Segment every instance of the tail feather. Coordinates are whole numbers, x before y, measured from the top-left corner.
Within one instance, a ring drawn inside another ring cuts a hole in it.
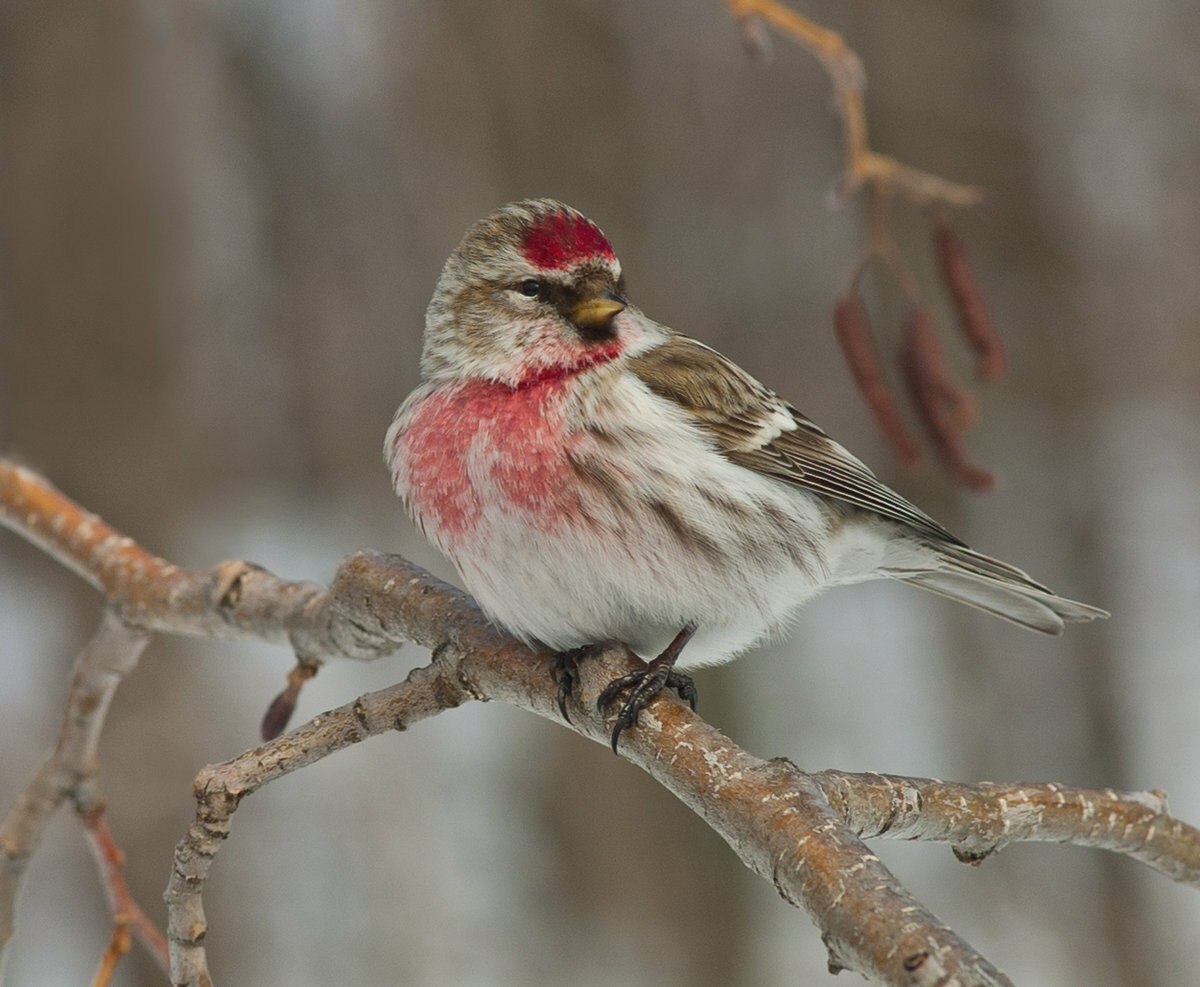
[[[1104,610],[1059,596],[1017,568],[964,547],[939,545],[939,568],[905,573],[901,578],[926,590],[969,605],[1022,626],[1051,635],[1062,635],[1066,623],[1089,621],[1110,616]]]

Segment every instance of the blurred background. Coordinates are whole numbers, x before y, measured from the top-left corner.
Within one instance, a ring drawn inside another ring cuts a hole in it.
[[[846,34],[868,67],[870,124],[876,147],[920,167],[991,190],[989,213],[958,219],[1011,356],[1010,378],[986,389],[970,449],[1002,478],[993,495],[964,494],[935,469],[899,476],[836,350],[829,316],[865,238],[861,203],[829,209],[843,144],[826,77],[812,58],[777,38],[771,65],[750,63],[719,0],[518,0],[486,5],[466,0],[174,0],[170,3],[13,1],[0,8],[0,441],[91,509],[168,559],[197,568],[244,556],[288,577],[329,580],[341,556],[361,546],[401,552],[450,579],[452,570],[411,530],[390,490],[379,450],[393,410],[416,382],[424,308],[442,262],[468,225],[498,205],[529,194],[558,196],[595,218],[618,248],[634,300],[652,316],[709,342],[761,376],[972,545],[1020,565],[1067,595],[1107,607],[1115,617],[1049,641],[900,585],[844,588],[809,606],[793,636],[698,677],[704,714],[750,750],[801,764],[972,780],[1034,780],[1169,791],[1176,814],[1200,823],[1200,605],[1200,388],[1200,76],[1195,69],[1198,10],[1185,0],[1018,2],[810,0],[799,9]],[[457,709],[402,735],[378,738],[273,785],[242,806],[206,893],[211,964],[229,984],[823,984],[825,955],[813,926],[742,866],[707,826],[632,767],[552,724],[497,704]],[[956,863],[945,846],[876,845],[917,896],[1023,985],[1185,984],[1200,964],[1200,896],[1127,860],[1070,847],[1016,846],[976,870]],[[292,658],[269,647],[158,639],[118,695],[104,742],[102,786],[138,899],[158,919],[173,846],[191,819],[194,772],[249,747]],[[7,808],[55,736],[73,657],[98,620],[97,595],[17,538],[0,532],[0,803]],[[60,813],[28,874],[10,972],[13,984],[79,984],[91,976],[110,923],[76,820]],[[372,666],[335,662],[304,690],[302,719],[398,679],[426,656],[412,647]],[[936,286],[922,217],[901,209],[896,230],[931,292]],[[136,947],[117,974],[123,986],[161,982]],[[875,318],[885,347],[895,344],[894,319]]]

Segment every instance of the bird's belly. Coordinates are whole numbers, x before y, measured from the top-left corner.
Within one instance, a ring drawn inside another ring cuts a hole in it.
[[[467,585],[486,613],[518,637],[559,650],[611,640],[622,641],[647,660],[661,652],[683,626],[694,621],[699,628],[678,662],[684,668],[724,662],[785,625],[792,612],[824,587],[807,572],[791,565],[771,573],[721,570],[707,567],[689,570],[682,560],[661,555],[632,561],[624,543],[605,544],[602,539],[538,539],[530,532],[504,552],[504,564],[468,552],[454,559]],[[682,563],[677,571],[669,571],[672,563]]]
[[[648,477],[632,477],[629,486],[606,492],[573,478],[570,507],[553,527],[546,524],[544,514],[484,496],[477,537],[450,552],[467,585],[487,613],[519,637],[562,649],[610,639],[624,641],[645,658],[658,654],[686,623],[697,622],[699,630],[682,655],[682,667],[723,662],[782,626],[799,606],[830,582],[820,549],[824,517],[809,497],[779,490],[773,482],[755,478],[753,493],[715,486],[725,475],[684,482],[657,476],[669,489],[658,491]]]

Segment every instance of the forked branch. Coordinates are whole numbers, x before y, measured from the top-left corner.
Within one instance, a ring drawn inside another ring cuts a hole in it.
[[[1168,816],[1161,793],[1124,794],[1047,785],[955,785],[923,779],[827,772],[807,774],[785,759],[765,761],[745,751],[674,699],[663,695],[643,713],[638,727],[622,736],[621,751],[702,816],[755,872],[772,881],[783,897],[807,911],[821,930],[834,969],[851,968],[882,984],[1007,985],[1005,976],[915,900],[859,838],[887,835],[949,842],[962,859],[977,862],[1011,841],[1048,840],[1101,847],[1131,855],[1177,880],[1200,888],[1200,831]],[[65,535],[72,517],[87,516],[41,479],[0,459],[0,521],[65,558],[104,588],[119,587],[142,602],[135,608],[120,606],[123,622],[110,617],[111,633],[143,638],[146,627],[204,634],[217,626],[276,642],[300,638],[310,645],[309,658],[378,656],[410,640],[433,650],[433,660],[396,685],[330,711],[256,749],[200,772],[196,780],[197,818],[178,845],[167,894],[172,978],[176,984],[209,985],[202,897],[209,870],[241,800],[271,781],[373,735],[400,729],[471,700],[508,702],[606,744],[612,728],[596,710],[595,699],[610,679],[635,667],[636,658],[617,646],[584,663],[570,726],[560,719],[547,654],[533,651],[495,630],[467,596],[398,557],[359,552],[342,561],[331,590],[286,582],[245,563],[227,563],[208,573],[188,573],[162,563],[117,578],[106,554],[88,550],[83,534]],[[247,596],[222,591],[230,571],[246,574]],[[88,523],[141,559],[140,550],[92,517]],[[37,506],[65,504],[66,514],[42,514]],[[176,597],[156,580],[187,591]]]
[[[92,788],[98,765],[98,747],[109,706],[120,683],[135,667],[150,637],[143,631],[126,625],[111,612],[106,612],[99,628],[77,660],[56,745],[36,772],[0,826],[0,972],[13,933],[15,904],[28,865],[41,842],[46,825],[65,801],[72,801],[85,824],[112,908],[115,927],[113,942],[103,959],[97,981],[103,984],[129,943],[130,930],[167,969],[166,943],[129,894],[120,871],[120,852],[103,818],[103,807]],[[0,508],[0,520],[8,517]],[[0,460],[0,476],[5,466]]]

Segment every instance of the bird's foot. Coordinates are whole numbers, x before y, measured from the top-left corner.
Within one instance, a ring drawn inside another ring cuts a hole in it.
[[[561,715],[566,722],[571,722],[567,707],[567,701],[578,685],[580,677],[578,668],[579,662],[593,654],[604,645],[592,644],[554,653],[551,660],[550,674],[557,687],[557,700]]]
[[[642,669],[627,674],[612,681],[599,696],[597,706],[602,712],[612,705],[622,692],[629,689],[629,694],[622,705],[616,719],[611,737],[612,750],[616,754],[619,737],[624,730],[636,725],[639,713],[665,688],[674,689],[695,711],[698,695],[692,678],[672,667],[676,656],[664,654],[652,660]]]

